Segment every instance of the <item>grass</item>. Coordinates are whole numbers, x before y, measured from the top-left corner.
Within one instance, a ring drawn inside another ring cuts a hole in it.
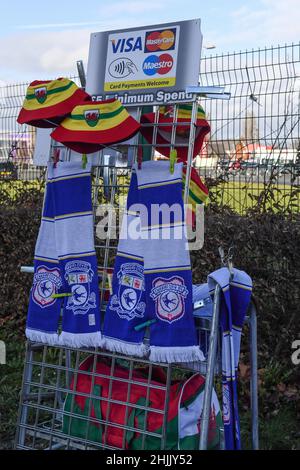
[[[258,197],[260,196],[265,188],[263,183],[226,182],[223,182],[210,189],[210,200],[211,200],[219,205],[225,205],[229,207],[235,212],[242,214],[248,210],[256,206]],[[290,185],[278,184],[272,186],[266,202],[266,208],[271,209],[275,212],[285,211],[290,207],[292,211],[299,212],[300,202],[300,190]]]
[[[261,426],[260,434],[261,448],[268,450],[300,450],[300,445],[299,422],[295,418],[295,408],[293,404],[287,404],[280,409],[276,415],[274,415],[266,421],[262,421]]]
[[[257,199],[262,193],[265,188],[264,183],[240,182],[236,181],[234,182],[222,182],[217,185],[210,188],[210,197],[208,203],[211,201],[222,206],[227,206],[237,213],[242,215],[249,209],[254,208],[257,204]],[[277,212],[286,211],[299,212],[300,202],[300,189],[294,186],[281,184],[272,185],[266,201],[265,208]],[[13,201],[25,190],[43,190],[43,182],[39,180],[29,181],[15,180],[13,181],[0,181],[0,200],[1,198],[1,193]],[[116,203],[122,202],[124,204],[126,198],[129,181],[128,176],[118,176],[118,188],[116,192],[115,199]],[[107,201],[103,199],[101,190],[98,197],[102,203]]]
[[[25,353],[25,343],[18,340],[13,340],[6,343],[6,365],[0,365],[0,449],[12,448],[14,440],[18,413],[19,401]],[[2,338],[4,339],[6,335],[1,334]]]
[[[13,180],[11,181],[0,181],[0,191],[6,194],[11,200],[15,200],[18,195],[20,191],[29,190],[42,190],[44,186],[43,182],[39,180],[28,181],[18,180]]]

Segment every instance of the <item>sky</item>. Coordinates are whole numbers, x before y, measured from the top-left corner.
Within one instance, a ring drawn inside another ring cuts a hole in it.
[[[20,82],[51,78],[63,75],[76,74],[76,61],[82,59],[86,66],[87,60],[90,34],[94,32],[171,22],[196,18],[202,19],[203,46],[215,45],[215,50],[203,49],[201,55],[219,54],[229,51],[247,49],[294,42],[298,42],[300,38],[300,15],[299,0],[209,0],[93,0],[81,1],[77,0],[67,1],[63,0],[37,1],[30,0],[20,1],[0,0],[0,85],[11,82]]]

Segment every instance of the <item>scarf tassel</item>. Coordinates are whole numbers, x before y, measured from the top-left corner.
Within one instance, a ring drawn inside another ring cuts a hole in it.
[[[108,350],[112,352],[120,353],[126,355],[139,357],[141,358],[147,356],[149,353],[149,348],[143,343],[130,343],[125,341],[117,340],[113,338],[105,336],[104,341],[104,347]]]
[[[173,363],[185,363],[197,361],[204,361],[205,357],[201,349],[197,346],[173,347],[150,346],[150,361],[156,362]]]
[[[36,342],[44,344],[51,345],[49,346],[59,345],[59,337],[57,333],[52,333],[26,328],[25,332],[26,338],[33,342]]]
[[[80,333],[74,334],[76,333],[71,333],[64,331],[62,331],[59,337],[59,343],[61,346],[65,346],[73,348],[77,348],[90,347],[94,348],[103,346],[103,341],[102,336],[100,332]]]

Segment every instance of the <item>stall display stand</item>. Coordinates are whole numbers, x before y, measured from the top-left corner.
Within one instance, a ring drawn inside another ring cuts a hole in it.
[[[202,412],[199,429],[199,449],[207,449],[208,443],[209,419],[214,382],[216,377],[222,373],[219,320],[219,309],[220,293],[217,287],[214,297],[213,316],[209,319],[195,318],[197,328],[201,336],[201,348],[207,352],[205,362],[186,366],[182,364],[153,363],[148,360],[97,349],[75,349],[27,342],[26,354],[15,445],[16,449],[128,449],[127,433],[138,433],[140,437],[140,450],[147,448],[149,437],[156,438],[157,449],[167,449],[169,397],[172,378],[197,370],[206,378]],[[118,217],[108,213],[107,230],[99,234],[99,220],[105,216],[102,209],[104,203],[117,209],[124,204],[129,185],[132,164],[137,161],[139,148],[150,150],[152,160],[155,154],[158,122],[158,108],[153,126],[153,142],[148,144],[137,135],[126,145],[120,145],[112,151],[108,148],[98,153],[93,171],[93,192],[92,196],[96,238],[95,246],[99,265],[101,307],[104,313],[108,300],[110,280],[117,248]],[[92,356],[92,367],[88,373],[93,384],[97,375],[96,366],[98,361],[106,361],[109,365],[109,373],[105,376],[109,382],[108,398],[101,397],[99,401],[105,401],[108,408],[105,419],[98,415],[92,417],[90,412],[94,402],[97,398],[92,391],[86,397],[90,408],[86,418],[85,435],[79,438],[73,435],[71,422],[78,417],[74,408],[66,409],[65,405],[67,394],[77,393],[70,390],[71,383],[76,384],[80,371],[79,366],[88,356]],[[249,324],[250,340],[251,382],[252,444],[254,449],[258,449],[257,363],[256,310],[253,301],[245,321]],[[195,136],[198,96],[203,96],[227,98],[223,89],[213,91],[213,86],[210,90],[193,89],[192,113],[189,140],[187,144],[180,144],[188,146],[184,200],[188,200]],[[127,395],[114,403],[123,405],[125,412],[124,424],[116,424],[110,412],[113,408],[112,387],[115,376],[115,369],[119,363],[125,364],[128,370]],[[147,375],[144,381],[138,384],[146,389],[146,404],[140,404],[136,407],[145,413],[144,426],[137,429],[131,418],[132,404],[130,400],[131,388],[137,384],[133,371],[142,366],[146,367]],[[165,383],[157,387],[164,396],[164,409],[154,409],[148,399],[153,388],[152,377],[153,368],[158,365],[165,374]],[[156,433],[147,429],[147,416],[151,413],[163,415],[161,428]],[[121,444],[113,447],[109,434],[114,427],[124,430]],[[93,422],[101,429],[101,439],[96,440],[91,438],[90,427]],[[174,148],[175,144],[177,105],[175,105],[170,150]],[[140,121],[142,110],[141,106],[135,110],[135,118]],[[52,157],[57,150],[57,144],[53,144],[51,150]],[[69,428],[62,424],[67,415]],[[33,268],[24,267],[22,271],[33,272]],[[220,435],[221,447],[224,447],[224,438]],[[65,152],[65,159],[70,158],[70,152]]]

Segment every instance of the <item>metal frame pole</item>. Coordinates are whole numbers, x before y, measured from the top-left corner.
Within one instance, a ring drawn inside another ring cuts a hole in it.
[[[190,128],[189,141],[186,171],[186,177],[184,193],[184,204],[188,204],[191,169],[193,160],[194,146],[196,131],[196,125],[198,106],[197,97],[195,94],[193,98],[192,111]]]
[[[201,421],[200,438],[200,442],[199,446],[200,450],[207,450],[208,434],[210,413],[213,384],[216,360],[217,346],[218,341],[219,321],[220,299],[220,287],[217,283],[214,294],[213,312],[210,336],[209,341],[209,348],[207,362],[207,371],[205,384],[203,408],[202,412]]]
[[[250,355],[251,377],[250,383],[251,411],[251,420],[252,446],[254,450],[259,450],[259,432],[258,399],[258,375],[257,352],[257,315],[255,306],[253,302],[251,302],[250,311],[250,317],[249,321],[250,331]]]
[[[19,419],[17,424],[17,428],[15,442],[15,449],[19,446],[25,447],[26,429],[27,420],[28,414],[28,408],[26,404],[29,396],[30,390],[30,385],[32,378],[32,369],[33,351],[32,346],[28,341],[26,345],[25,361],[21,391],[20,395],[19,414]]]

